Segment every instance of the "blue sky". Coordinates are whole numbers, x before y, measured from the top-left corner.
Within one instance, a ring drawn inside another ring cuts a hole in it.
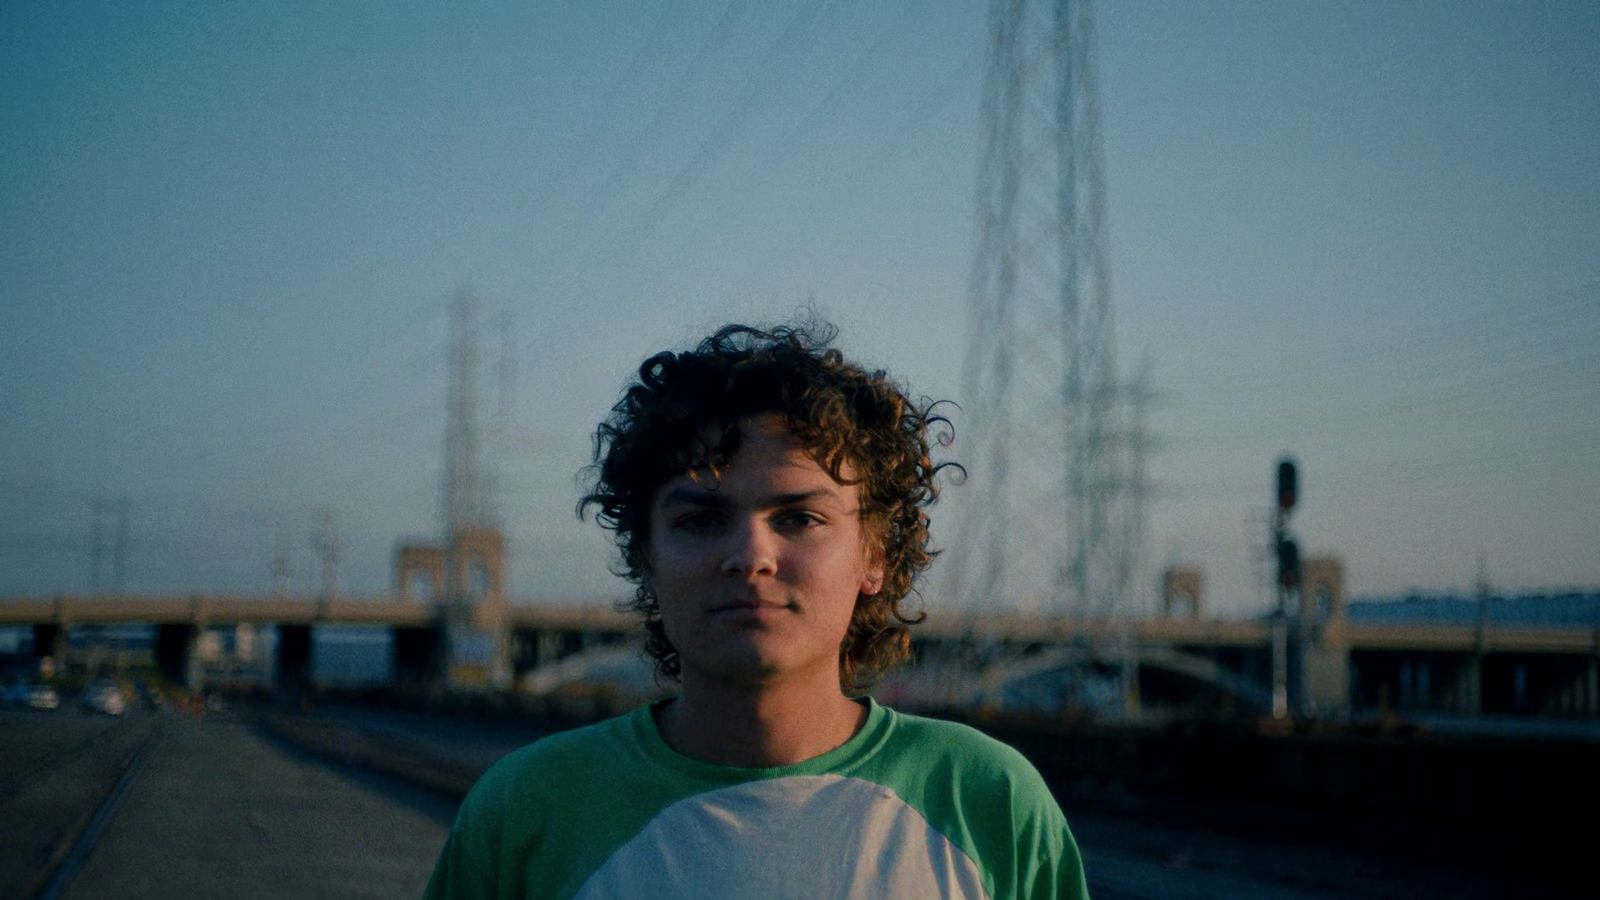
[[[333,510],[345,545],[339,580],[352,593],[385,592],[394,540],[437,530],[448,297],[463,285],[511,323],[485,340],[491,358],[505,334],[517,361],[509,449],[497,498],[514,551],[513,592],[531,598],[615,595],[605,538],[571,514],[591,431],[639,359],[731,320],[782,320],[808,301],[841,326],[845,351],[935,397],[958,398],[972,248],[985,5],[948,3],[723,3],[2,5],[0,19],[0,594],[45,594],[89,587],[91,501],[100,494],[130,501],[129,590],[264,591],[276,542],[288,541],[297,589],[318,583],[309,540],[319,509]],[[1256,560],[1275,457],[1286,449],[1300,458],[1306,487],[1297,526],[1310,553],[1342,555],[1356,594],[1466,587],[1482,553],[1496,583],[1519,589],[1600,582],[1600,6],[1584,2],[1278,2],[1100,4],[1098,35],[1118,356],[1150,360],[1163,400],[1150,419],[1166,447],[1152,462],[1151,560],[1200,563],[1219,613],[1250,614],[1265,603]],[[934,516],[946,523],[962,513],[956,487]]]

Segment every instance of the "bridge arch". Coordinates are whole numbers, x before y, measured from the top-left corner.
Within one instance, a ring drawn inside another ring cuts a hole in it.
[[[1219,664],[1216,660],[1166,647],[1131,647],[1126,644],[1095,646],[1081,644],[1054,648],[1023,656],[998,660],[984,667],[962,699],[976,705],[999,703],[1007,696],[1025,688],[1027,682],[1072,671],[1111,670],[1123,678],[1133,677],[1139,670],[1159,670],[1179,675],[1212,688],[1256,709],[1270,709],[1270,688]],[[1108,680],[1103,673],[1099,680]]]
[[[653,669],[643,657],[641,645],[636,640],[618,643],[597,644],[524,672],[519,678],[519,688],[535,695],[552,694],[572,685],[597,683],[620,687],[629,692],[650,692],[653,688]]]

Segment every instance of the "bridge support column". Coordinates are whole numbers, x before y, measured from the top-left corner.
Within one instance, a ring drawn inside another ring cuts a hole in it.
[[[1463,661],[1459,675],[1455,711],[1469,715],[1479,715],[1483,712],[1482,665],[1482,654],[1475,654]]]
[[[1298,701],[1300,713],[1315,715],[1346,708],[1352,704],[1351,687],[1351,656],[1345,631],[1346,621],[1342,562],[1336,558],[1306,559],[1302,565],[1302,586],[1300,590],[1298,615],[1294,624],[1298,632],[1299,657],[1292,671],[1299,681]]]
[[[307,624],[281,625],[277,626],[277,640],[274,683],[279,691],[294,694],[304,693],[311,685],[313,647],[312,626]]]
[[[427,692],[440,684],[443,674],[443,655],[444,647],[443,630],[437,626],[399,627],[393,629],[393,668],[395,684],[402,689]]]
[[[513,684],[526,672],[536,668],[538,664],[538,633],[527,630],[514,630],[509,637],[509,663]]]
[[[1350,676],[1351,664],[1348,648],[1340,645],[1305,647],[1302,662],[1304,681],[1304,696],[1310,705],[1307,711],[1323,714],[1348,706],[1351,702]]]
[[[32,654],[36,662],[41,668],[40,674],[44,674],[42,670],[45,666],[53,667],[57,671],[64,671],[64,653],[67,647],[67,627],[57,623],[38,623],[33,626]],[[43,661],[49,659],[48,665]]]
[[[546,630],[538,633],[535,639],[535,650],[534,657],[536,667],[552,663],[561,658],[563,646],[563,635],[559,632],[552,630]]]
[[[1584,680],[1586,690],[1583,711],[1588,718],[1600,717],[1600,657],[1592,655],[1586,661]]]
[[[1574,660],[1566,666],[1564,676],[1560,676],[1561,682],[1556,700],[1558,714],[1573,717],[1593,717],[1596,704],[1595,688],[1596,674],[1596,659],[1592,656]]]
[[[156,666],[161,675],[171,683],[190,691],[199,691],[202,686],[202,672],[198,656],[197,646],[200,629],[195,625],[184,623],[167,623],[156,626],[154,652]]]
[[[1141,699],[1139,681],[1139,665],[1137,640],[1131,629],[1124,637],[1123,656],[1119,677],[1121,691],[1122,713],[1124,720],[1131,720],[1139,716],[1141,707]]]
[[[1587,666],[1581,666],[1578,671],[1567,677],[1559,692],[1557,713],[1564,716],[1577,716],[1583,714],[1587,701],[1586,694],[1587,685],[1586,672],[1582,670]]]

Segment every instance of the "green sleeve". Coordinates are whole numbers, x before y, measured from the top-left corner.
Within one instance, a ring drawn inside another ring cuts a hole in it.
[[[1013,786],[1012,831],[1015,837],[1017,866],[1014,896],[1031,900],[1087,900],[1088,893],[1081,856],[1062,810],[1036,770],[1017,755]]]
[[[1086,900],[1089,896],[1082,860],[1077,845],[1063,819],[1056,828],[1040,833],[1044,840],[1032,851],[1035,865],[1030,884],[1025,885],[1019,895],[1037,900]]]
[[[895,713],[893,734],[885,748],[858,774],[888,787],[919,811],[933,828],[957,845],[980,867],[990,896],[1012,900],[1080,900],[1088,896],[1081,855],[1063,812],[1041,775],[1017,750],[964,725]]]
[[[498,846],[502,830],[499,823],[481,801],[481,796],[470,795],[459,811],[424,893],[424,900],[487,900],[498,896]]]
[[[642,763],[625,738],[630,728],[645,711],[547,737],[503,757],[481,777],[462,804],[424,896],[428,900],[459,900],[506,897],[570,898],[589,876],[621,844],[661,809],[682,795],[683,788],[670,779],[628,778],[626,773],[638,771]]]

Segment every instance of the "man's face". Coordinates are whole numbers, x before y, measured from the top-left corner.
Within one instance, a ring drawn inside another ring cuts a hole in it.
[[[798,676],[837,679],[839,652],[859,593],[875,594],[882,584],[882,567],[869,548],[860,514],[859,486],[840,484],[797,443],[777,416],[761,416],[740,421],[740,448],[716,478],[701,469],[698,480],[686,473],[667,482],[657,490],[651,509],[649,554],[651,585],[658,596],[665,633],[679,651],[684,678],[701,677],[755,685]]]

